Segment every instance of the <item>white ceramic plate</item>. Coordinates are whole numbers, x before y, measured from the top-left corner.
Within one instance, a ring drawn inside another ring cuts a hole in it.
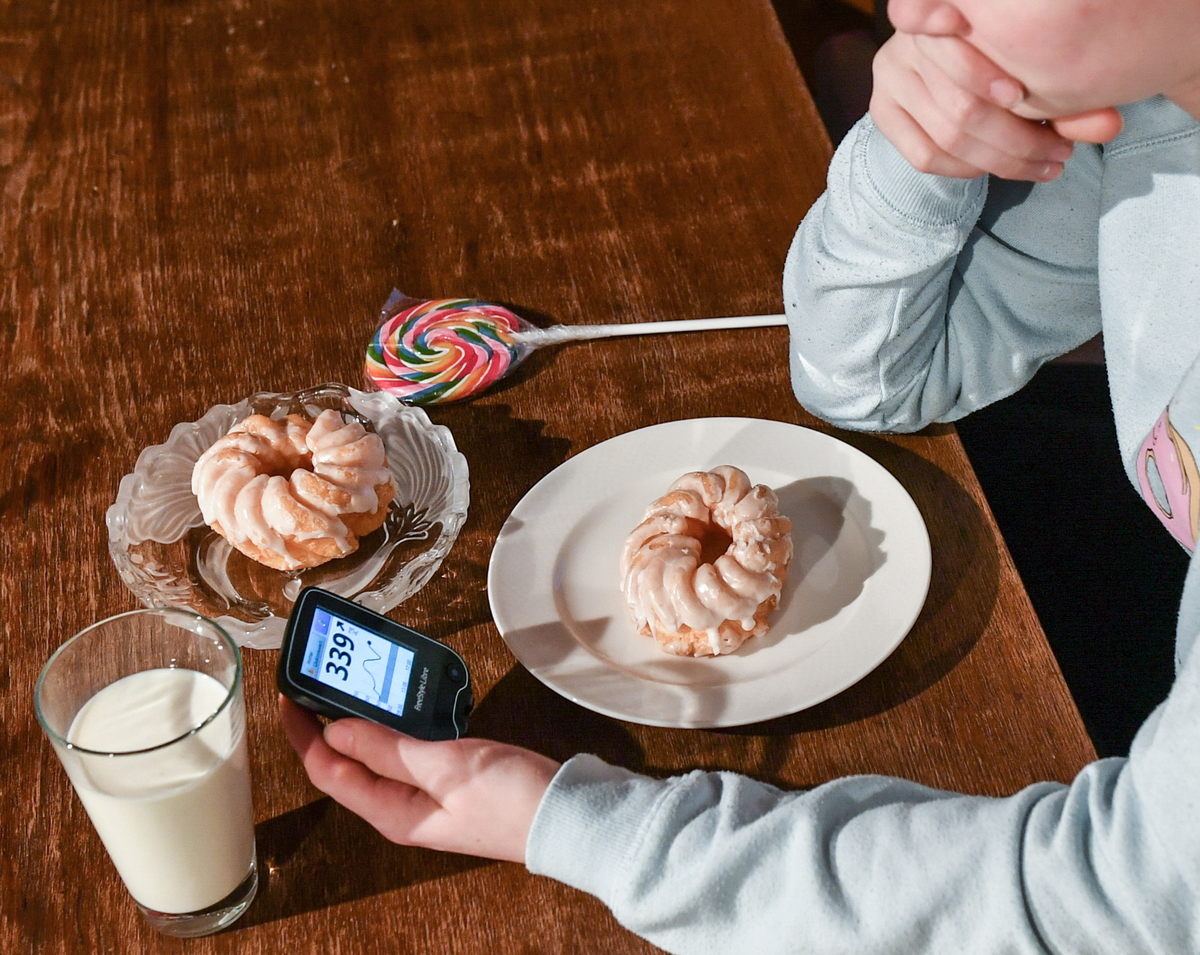
[[[703,418],[670,422],[627,433],[583,451],[547,475],[524,496],[502,528],[489,566],[488,593],[494,620],[513,653],[542,682],[569,699],[602,714],[638,723],[677,727],[709,727],[742,725],[796,712],[827,699],[861,679],[890,654],[909,631],[925,600],[932,567],[926,525],[910,496],[889,472],[868,456],[829,435],[781,422],[747,418]],[[619,556],[625,539],[645,510],[681,474],[723,464],[740,466],[754,482],[773,486],[792,525],[795,554],[770,631],[727,656],[695,659],[670,656],[633,628],[619,586]]]

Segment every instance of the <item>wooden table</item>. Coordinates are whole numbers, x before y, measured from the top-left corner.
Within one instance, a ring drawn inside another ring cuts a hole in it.
[[[247,692],[262,884],[257,902],[231,932],[187,944],[157,936],[142,923],[33,717],[32,690],[41,665],[59,643],[92,620],[136,606],[107,555],[104,513],[140,451],[216,403],[338,379],[359,386],[363,350],[378,310],[394,284],[415,296],[479,295],[564,323],[628,322],[781,311],[781,265],[795,226],[821,190],[830,147],[767,0],[669,0],[583,4],[551,0],[263,0],[99,0],[85,4],[27,4],[0,2],[0,375],[5,386],[0,471],[3,762],[0,945],[4,952],[639,952],[653,949],[618,926],[598,902],[519,867],[392,846],[311,788],[274,719],[273,651],[247,651]],[[802,412],[789,393],[784,328],[574,345],[535,355],[508,386],[470,403],[433,409],[470,461],[471,516],[437,577],[392,614],[454,645],[472,664],[480,703],[473,730],[563,757],[585,750],[653,775],[700,767],[739,769],[784,786],[808,786],[844,773],[883,772],[975,793],[1005,794],[1039,778],[1068,779],[1094,755],[953,429],[946,427],[903,438],[839,435],[892,470],[917,501],[931,532],[935,572],[926,608],[905,643],[869,677],[831,700],[794,716],[723,732],[651,728],[602,717],[557,697],[514,661],[491,621],[484,582],[490,551],[504,518],[535,482],[573,454],[617,434],[658,422],[700,415],[756,415],[831,430]]]

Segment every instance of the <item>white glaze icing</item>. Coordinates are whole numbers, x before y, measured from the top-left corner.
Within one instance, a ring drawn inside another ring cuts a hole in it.
[[[728,465],[708,471],[687,473],[672,484],[667,494],[648,507],[641,522],[628,537],[621,557],[622,589],[638,630],[654,636],[671,652],[721,654],[735,650],[747,637],[767,631],[763,606],[777,603],[792,550],[789,521],[779,514],[777,497],[766,485],[752,486],[744,471]],[[701,542],[714,524],[730,535],[731,542],[726,552],[711,563],[701,563]],[[687,631],[702,633],[705,641],[698,643]]]
[[[294,414],[279,422],[256,414],[239,423],[200,456],[193,471],[192,484],[205,522],[219,530],[238,549],[248,546],[273,555],[281,569],[295,569],[313,563],[298,554],[296,546],[320,540],[333,557],[348,554],[357,548],[357,537],[347,526],[343,517],[372,514],[380,508],[379,486],[394,486],[381,439],[357,422],[344,422],[338,411],[326,409],[311,423]]]

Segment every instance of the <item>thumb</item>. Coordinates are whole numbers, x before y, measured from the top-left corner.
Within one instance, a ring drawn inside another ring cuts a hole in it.
[[[408,745],[419,743],[410,737],[377,723],[355,718],[345,718],[329,724],[324,729],[324,740],[332,749],[364,765],[377,775],[420,788],[419,784],[404,760],[403,751]]]
[[[1123,127],[1123,118],[1117,109],[1110,107],[1050,120],[1051,126],[1064,138],[1079,142],[1096,143],[1108,142],[1119,134]]]

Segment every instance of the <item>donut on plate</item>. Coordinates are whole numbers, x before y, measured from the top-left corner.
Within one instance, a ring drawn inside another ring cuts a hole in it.
[[[731,653],[751,637],[761,635],[769,629],[766,617],[777,605],[792,553],[791,522],[779,513],[777,495],[766,485],[752,485],[746,474],[734,466],[721,466],[707,472],[691,472],[674,481],[667,494],[648,506],[642,521],[626,539],[621,559],[622,590],[639,633],[654,637],[665,651],[679,655],[704,656]]]
[[[246,556],[277,570],[294,570],[318,565],[357,550],[359,538],[381,527],[396,491],[381,438],[356,421],[346,422],[336,410],[326,409],[312,422],[294,413],[281,421],[257,414],[246,417],[200,456],[192,473],[192,490],[199,502],[204,521]]]

